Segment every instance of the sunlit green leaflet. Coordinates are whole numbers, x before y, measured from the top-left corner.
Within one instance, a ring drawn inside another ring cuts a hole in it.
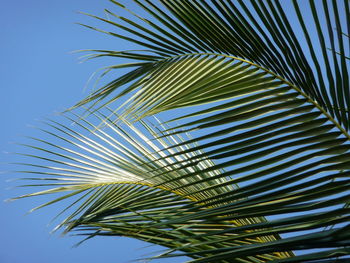
[[[89,27],[136,44],[143,48],[125,51],[91,50],[91,58],[108,56],[116,58],[133,60],[105,68],[104,74],[114,69],[131,67],[130,71],[97,90],[74,107],[87,105],[86,114],[77,123],[82,132],[56,122],[48,123],[55,131],[50,134],[66,143],[71,147],[57,146],[39,139],[45,146],[33,146],[44,154],[36,157],[55,163],[57,167],[29,164],[30,166],[49,170],[27,172],[61,177],[54,180],[58,187],[39,194],[63,191],[74,191],[48,204],[76,195],[81,197],[76,211],[61,223],[67,230],[85,230],[89,238],[98,235],[128,235],[170,248],[158,257],[189,256],[192,262],[307,262],[334,260],[348,260],[350,240],[348,228],[349,216],[350,123],[349,42],[349,1],[284,1],[189,1],[185,0],[169,1],[134,0],[143,11],[134,11],[112,0],[129,18],[106,9],[107,18],[93,17],[117,28],[117,33]],[[161,121],[153,122],[151,116],[161,115]],[[313,22],[307,23],[306,16]]]
[[[213,177],[221,173],[219,169],[177,182],[171,183],[165,187],[154,187],[155,185],[190,172],[201,171],[214,164],[210,161],[204,161],[178,173],[172,173],[157,177],[155,170],[170,171],[167,167],[176,161],[180,161],[191,157],[193,153],[180,156],[176,158],[157,160],[162,157],[173,154],[180,150],[187,150],[189,146],[184,146],[177,149],[153,154],[161,146],[165,147],[169,146],[169,139],[165,140],[161,139],[154,143],[147,141],[144,134],[134,127],[126,123],[122,129],[120,125],[108,124],[113,134],[98,129],[92,123],[82,120],[85,124],[79,124],[82,129],[90,131],[91,135],[84,135],[68,126],[53,122],[47,122],[55,132],[43,131],[70,144],[69,148],[53,145],[48,142],[40,140],[46,147],[33,147],[40,152],[50,153],[54,157],[44,158],[54,165],[42,166],[34,165],[29,163],[24,165],[36,167],[35,173],[54,177],[43,178],[49,182],[29,186],[57,186],[54,189],[36,193],[27,196],[69,191],[73,192],[42,205],[38,208],[69,198],[75,195],[79,196],[79,202],[75,203],[76,210],[59,225],[66,226],[66,231],[78,228],[97,231],[93,235],[125,235],[142,239],[172,248],[176,248],[177,241],[173,245],[169,236],[177,239],[186,237],[193,242],[197,242],[195,236],[217,230],[229,228],[235,225],[248,224],[253,221],[260,222],[257,218],[233,220],[219,222],[208,220],[202,223],[188,221],[191,229],[184,229],[182,224],[160,228],[151,226],[174,216],[182,210],[181,206],[191,205],[191,201],[199,200],[233,190],[234,186],[223,186],[219,189],[211,190],[191,195],[198,188],[193,188],[190,184],[202,178]],[[199,239],[206,242],[216,240],[216,244],[197,245],[194,249],[185,248],[181,250],[191,252],[225,246],[219,242],[226,236],[221,234],[208,239],[204,237]],[[239,239],[232,243],[237,245],[254,243],[258,239],[272,239],[262,235],[258,237]],[[218,179],[203,184],[203,188],[216,184],[224,183],[226,179]],[[154,134],[156,132],[148,125],[144,123],[142,128]],[[174,143],[179,143],[182,139],[176,135],[169,138]],[[185,189],[177,191],[172,190],[184,184],[189,184]],[[263,255],[257,258],[278,258],[273,256]],[[42,155],[38,154],[30,157],[42,159]],[[99,121],[103,120],[107,116],[100,116]],[[44,149],[50,146],[54,149],[50,150]],[[58,155],[64,160],[57,160]],[[21,172],[34,173],[29,170]],[[72,149],[80,147],[80,151]],[[184,198],[187,194],[191,197]],[[124,144],[119,143],[124,140]]]

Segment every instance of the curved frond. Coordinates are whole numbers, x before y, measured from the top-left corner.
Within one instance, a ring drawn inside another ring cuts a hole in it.
[[[99,129],[91,122],[83,119],[82,123],[77,123],[74,130],[69,126],[52,121],[46,122],[50,129],[42,130],[68,146],[59,146],[43,140],[32,138],[43,146],[27,146],[35,150],[39,153],[26,156],[49,162],[49,165],[37,165],[30,163],[21,163],[32,168],[21,173],[38,174],[46,177],[40,179],[40,184],[25,185],[32,187],[55,187],[16,198],[63,192],[69,192],[60,197],[34,208],[32,211],[74,196],[78,199],[71,204],[77,208],[57,227],[65,227],[65,232],[76,230],[87,230],[90,236],[101,235],[122,235],[136,238],[175,249],[179,245],[194,242],[199,244],[192,248],[186,246],[181,251],[193,253],[209,248],[213,249],[226,246],[226,236],[221,234],[208,238],[201,237],[198,241],[196,236],[239,225],[246,225],[252,222],[265,222],[263,218],[254,216],[248,219],[226,220],[219,222],[210,219],[199,224],[196,220],[187,222],[191,228],[182,224],[168,225],[160,228],[156,225],[171,218],[175,219],[177,214],[184,208],[184,213],[190,215],[193,211],[185,212],[189,207],[203,209],[201,200],[231,191],[238,187],[234,185],[225,185],[226,178],[219,178],[206,182],[209,177],[214,178],[224,171],[220,169],[214,169],[208,172],[203,171],[216,165],[208,159],[198,162],[181,171],[177,171],[171,166],[178,162],[189,160],[192,155],[199,155],[201,151],[191,153],[181,154],[175,157],[167,157],[196,146],[193,144],[185,144],[174,149],[160,150],[171,146],[176,143],[182,143],[187,136],[171,136],[166,139],[158,139],[153,142],[148,139],[156,134],[156,130],[149,124],[141,122],[138,128],[125,121],[121,124],[116,125],[110,121],[106,123],[105,129]],[[237,246],[270,240],[275,240],[275,235],[262,235],[257,237],[238,239],[233,243]],[[250,256],[247,258],[279,258],[287,253],[282,253],[274,255],[264,255]],[[174,182],[170,180],[195,172],[199,172],[196,176]],[[199,192],[198,190],[221,184],[220,188]],[[203,179],[203,183],[199,183],[201,188],[194,187],[190,184]],[[95,114],[99,121],[106,120],[106,116],[101,114]],[[173,190],[187,184],[189,186],[179,190]],[[190,240],[176,241],[186,237]],[[204,239],[208,244],[200,245]],[[81,131],[89,132],[85,136]],[[29,180],[35,180],[35,178],[23,178]],[[51,157],[43,157],[48,153]],[[215,239],[215,243],[209,244]],[[208,256],[213,254],[209,252]]]
[[[350,241],[349,231],[350,149],[350,127],[349,36],[350,25],[349,0],[296,1],[244,1],[132,0],[142,9],[139,13],[116,1],[112,0],[128,17],[106,10],[110,18],[93,17],[116,28],[117,32],[109,32],[93,27],[88,27],[127,41],[143,48],[124,51],[93,50],[86,58],[109,57],[128,59],[128,63],[121,63],[106,68],[104,74],[119,68],[131,68],[127,72],[94,92],[74,107],[88,105],[87,111],[91,116],[76,122],[77,129],[55,122],[47,122],[54,131],[45,131],[68,146],[61,146],[39,139],[34,139],[44,146],[30,146],[42,154],[27,155],[53,164],[49,165],[26,164],[33,168],[27,172],[46,176],[47,183],[37,184],[55,187],[22,197],[70,191],[42,207],[76,195],[77,209],[60,224],[68,230],[84,230],[88,238],[98,235],[125,235],[169,247],[160,257],[187,256],[192,258],[191,262],[326,262],[348,260]],[[89,118],[97,118],[98,124]]]
[[[349,54],[349,46],[348,39],[342,34],[349,31],[348,21],[349,1],[323,1],[318,7],[314,0],[307,2],[294,0],[283,4],[278,1],[194,1],[161,1],[162,7],[154,1],[144,1],[134,0],[140,7],[151,16],[153,20],[142,17],[116,1],[112,1],[120,8],[129,12],[132,18],[129,19],[107,10],[113,19],[97,18],[118,28],[118,30],[124,31],[136,37],[126,39],[124,35],[111,32],[104,32],[148,48],[132,54],[152,66],[177,56],[210,53],[221,55],[228,55],[245,59],[266,69],[296,86],[323,108],[347,130],[349,129],[350,87],[348,75],[349,63],[346,58]],[[100,101],[113,91],[121,87],[122,83],[113,81],[76,106],[95,100]],[[145,75],[148,70],[143,66],[135,70],[139,73],[130,77],[135,80]],[[96,51],[103,56],[114,56],[117,51]],[[119,96],[111,95],[106,102],[114,101]],[[305,23],[305,17],[311,17],[312,23]],[[156,54],[158,56],[147,56],[145,52]],[[315,55],[320,50],[322,56]],[[302,37],[297,31],[304,32]],[[311,34],[316,31],[316,35]]]

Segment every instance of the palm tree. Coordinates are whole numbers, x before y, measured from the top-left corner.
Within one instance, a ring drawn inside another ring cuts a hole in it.
[[[132,0],[139,5],[140,10],[131,10],[119,2],[111,0],[127,17],[106,10],[106,18],[91,16],[116,28],[115,33],[89,27],[137,45],[142,49],[120,51],[90,50],[86,58],[111,57],[116,59],[118,64],[105,68],[102,75],[123,69],[115,79],[94,91],[64,114],[66,121],[75,123],[74,128],[64,122],[47,121],[48,128],[43,131],[62,141],[62,146],[38,138],[32,148],[40,153],[26,155],[40,160],[36,163],[28,160],[28,173],[39,175],[29,180],[41,180],[36,186],[50,187],[18,198],[62,192],[61,196],[32,210],[72,197],[71,214],[60,223],[65,232],[80,231],[89,238],[96,236],[129,236],[168,248],[156,258],[183,256],[191,258],[190,262],[348,262],[350,239],[349,223],[350,155],[350,110],[349,57],[350,4],[348,0],[272,1],[175,0]]]

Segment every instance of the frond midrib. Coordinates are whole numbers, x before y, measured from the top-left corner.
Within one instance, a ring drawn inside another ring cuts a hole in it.
[[[246,63],[252,66],[256,67],[265,72],[273,76],[277,79],[281,81],[285,84],[289,86],[297,92],[306,99],[307,99],[308,102],[312,104],[328,118],[330,122],[332,122],[341,132],[347,139],[350,143],[350,133],[347,132],[337,120],[330,115],[328,111],[321,106],[318,102],[313,99],[298,87],[283,77],[266,68],[248,60],[230,55],[217,53],[205,52],[200,52],[196,53],[192,53],[182,54],[174,56],[170,56],[156,62],[158,62],[165,61],[171,59],[179,58],[184,57],[196,55],[202,56],[206,55],[219,57],[219,56],[236,60]]]

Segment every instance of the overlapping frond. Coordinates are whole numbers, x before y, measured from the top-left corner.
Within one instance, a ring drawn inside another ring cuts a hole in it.
[[[349,234],[350,146],[350,126],[349,37],[350,25],[349,0],[296,1],[242,1],[133,0],[142,10],[140,15],[117,1],[112,0],[120,9],[129,14],[130,19],[106,9],[108,19],[92,16],[115,27],[118,31],[112,32],[91,28],[128,41],[144,48],[124,51],[92,50],[91,58],[108,56],[131,61],[106,68],[106,72],[120,68],[131,68],[130,71],[97,90],[74,107],[90,104],[87,111],[104,125],[94,124],[84,117],[77,123],[88,135],[61,124],[50,122],[52,128],[62,133],[49,132],[55,137],[76,148],[57,146],[45,141],[40,141],[56,150],[33,147],[54,157],[39,157],[60,166],[32,166],[49,170],[33,172],[38,174],[59,176],[53,180],[56,188],[29,195],[72,191],[48,204],[76,195],[82,204],[62,223],[69,231],[75,229],[88,231],[89,238],[95,235],[125,235],[162,245],[169,248],[161,257],[184,256],[192,257],[192,262],[328,262],[337,258],[340,262],[348,260],[350,240]],[[159,115],[165,121],[151,124],[149,117]],[[104,108],[103,114],[97,111]]]
[[[39,139],[32,138],[44,146],[28,146],[39,152],[28,156],[50,162],[50,165],[36,165],[29,162],[21,164],[33,168],[21,172],[48,176],[40,179],[40,183],[27,186],[55,187],[50,189],[22,196],[18,198],[62,192],[68,193],[38,207],[33,210],[76,196],[76,200],[71,204],[77,208],[57,227],[65,227],[66,232],[76,229],[88,230],[91,236],[100,235],[122,235],[141,239],[175,249],[181,244],[198,243],[192,248],[187,245],[181,251],[200,254],[203,249],[213,249],[225,247],[227,235],[215,234],[214,232],[238,225],[247,225],[253,222],[265,222],[263,218],[254,216],[245,219],[214,221],[210,219],[201,222],[189,220],[186,224],[167,225],[163,227],[156,226],[165,220],[175,219],[180,211],[190,215],[195,212],[187,210],[191,207],[199,211],[204,209],[200,206],[206,204],[200,201],[212,196],[216,201],[216,196],[237,189],[236,185],[225,185],[226,179],[222,178],[206,181],[210,177],[214,178],[224,171],[220,169],[214,169],[208,172],[203,171],[216,165],[211,160],[204,160],[178,171],[175,163],[188,160],[191,156],[201,154],[201,151],[182,154],[175,157],[166,157],[196,146],[195,144],[187,144],[167,150],[160,150],[160,147],[168,148],[175,144],[184,143],[184,136],[171,136],[166,139],[157,139],[154,143],[148,139],[155,135],[156,129],[142,121],[139,129],[125,121],[116,125],[109,121],[103,131],[91,122],[84,120],[73,129],[66,125],[51,121],[47,123],[51,129],[45,129],[44,132],[68,145],[64,147]],[[238,239],[230,245],[249,244],[276,240],[275,235],[264,235],[248,238]],[[286,254],[282,253],[274,255],[260,255],[247,257],[256,260],[267,258],[276,259]],[[189,173],[199,173],[195,176],[171,182]],[[210,238],[201,237],[197,240],[197,236],[206,234],[213,232]],[[219,188],[200,191],[215,185],[223,185]],[[96,115],[99,121],[107,119],[105,115]],[[191,185],[199,180],[204,180],[198,186]],[[82,134],[78,129],[79,127],[88,134]],[[176,240],[186,238],[186,243]],[[182,186],[186,186],[180,190],[173,190]],[[44,153],[51,155],[45,158]],[[208,256],[213,254],[208,252]]]
[[[267,69],[294,84],[327,111],[347,130],[349,129],[350,87],[348,73],[349,62],[345,59],[349,54],[349,40],[343,33],[349,31],[348,15],[349,11],[349,1],[320,1],[319,5],[314,1],[287,1],[283,4],[279,1],[184,1],[135,1],[138,5],[151,16],[153,20],[142,17],[129,10],[123,5],[115,1],[111,1],[132,14],[133,20],[115,14],[107,9],[112,19],[97,18],[115,26],[120,30],[132,34],[134,38],[111,32],[104,32],[147,48],[146,52],[134,52],[130,57],[127,51],[120,54],[128,58],[134,58],[144,60],[150,66],[180,55],[194,55],[198,53],[212,53],[240,57]],[[93,100],[100,100],[127,82],[113,81],[76,105],[81,105]],[[148,72],[144,65],[131,72],[133,81]],[[103,56],[119,56],[113,51],[103,51],[95,50]],[[119,97],[112,95],[105,102],[113,101]],[[131,80],[128,74],[122,79]],[[302,31],[303,36],[296,32]],[[157,55],[150,56],[149,52]]]

